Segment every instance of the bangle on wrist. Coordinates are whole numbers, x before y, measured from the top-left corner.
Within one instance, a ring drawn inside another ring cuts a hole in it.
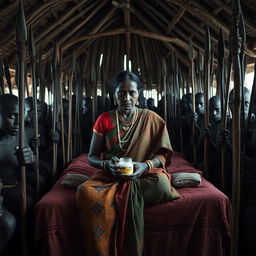
[[[151,161],[152,160],[147,160],[146,159],[145,164],[146,162],[149,168],[149,172],[150,171],[153,169],[153,165]]]
[[[107,160],[103,160],[101,163],[101,169],[105,170],[105,167]]]

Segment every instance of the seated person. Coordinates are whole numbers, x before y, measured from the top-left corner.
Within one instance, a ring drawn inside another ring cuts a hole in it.
[[[119,254],[126,251],[125,255],[142,255],[143,251],[144,221],[144,205],[152,205],[173,200],[179,197],[178,193],[170,184],[170,176],[165,169],[170,163],[172,150],[165,122],[153,111],[137,108],[139,94],[142,84],[135,74],[124,70],[116,76],[113,82],[114,98],[118,109],[101,114],[94,125],[92,140],[88,158],[90,164],[100,170],[86,182],[79,186],[77,194],[77,201],[81,223],[85,238],[84,242],[88,255],[113,255],[116,249]],[[115,167],[123,156],[132,158],[135,170],[132,174],[123,175]],[[103,159],[99,156],[103,153]]]

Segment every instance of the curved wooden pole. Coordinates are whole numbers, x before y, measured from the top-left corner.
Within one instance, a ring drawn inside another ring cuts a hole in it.
[[[100,33],[90,34],[80,37],[67,43],[62,47],[63,51],[78,43],[89,39],[115,35],[124,34],[134,34],[158,40],[175,44],[185,50],[187,50],[188,46],[188,44],[178,38],[175,38],[155,33],[148,31],[143,30],[133,27],[122,27],[124,28],[120,28],[113,30]]]

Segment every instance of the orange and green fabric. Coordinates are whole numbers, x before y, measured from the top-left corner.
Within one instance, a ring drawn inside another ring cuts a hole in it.
[[[126,139],[126,130],[123,128],[124,124],[119,122],[120,135],[123,140],[128,140],[120,150],[118,139],[115,115],[115,111],[108,112],[101,115],[97,120],[94,126],[94,132],[106,138],[106,150],[104,153],[104,159],[111,159],[112,156],[123,157],[131,157],[134,161],[143,162],[154,157],[158,157],[161,160],[163,168],[156,168],[149,172],[144,173],[140,178],[132,180],[124,180],[113,176],[107,172],[100,170],[89,180],[79,186],[77,193],[77,202],[80,213],[81,224],[84,234],[85,247],[87,251],[88,255],[99,256],[141,256],[143,252],[144,218],[143,215],[144,205],[156,204],[172,200],[178,198],[179,194],[170,184],[170,176],[164,169],[170,162],[172,153],[172,149],[165,122],[154,111],[138,109],[138,117],[134,124],[130,135]]]

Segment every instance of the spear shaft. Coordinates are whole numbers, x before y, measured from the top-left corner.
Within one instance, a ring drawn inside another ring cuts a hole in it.
[[[25,135],[24,112],[25,88],[25,57],[26,51],[27,31],[24,13],[23,7],[22,0],[20,0],[17,20],[16,29],[16,38],[18,61],[19,68],[18,81],[19,108],[19,147],[20,149],[24,148],[25,144]],[[21,200],[21,230],[22,252],[23,256],[27,255],[26,227],[27,209],[26,185],[26,170],[25,165],[21,165],[21,178],[20,182]]]
[[[205,84],[204,93],[205,111],[204,124],[205,128],[208,128],[209,126],[209,96],[210,80],[211,76],[210,72],[211,60],[211,47],[210,34],[208,24],[206,26],[206,43],[205,47],[206,49],[205,68]],[[206,177],[208,177],[209,173],[209,164],[208,158],[209,148],[208,150],[209,143],[208,138],[209,137],[205,136],[204,141],[204,169]]]
[[[190,80],[192,91],[192,112],[195,113],[195,94],[194,77],[194,62],[193,49],[193,45],[191,37],[190,36],[188,52],[188,57],[190,61]],[[195,165],[196,163],[196,146],[194,142],[193,149],[193,161]],[[195,138],[196,128],[195,120],[194,122],[193,120],[192,127],[192,132],[193,138]]]
[[[241,17],[241,9],[239,0],[232,0],[233,28],[233,36],[232,41],[234,73],[234,98],[233,109],[232,126],[233,134],[232,132],[233,152],[233,164],[232,187],[232,215],[233,219],[232,224],[232,230],[231,253],[232,256],[238,256],[238,247],[239,239],[238,241],[239,229],[239,220],[240,214],[239,210],[240,206],[240,192],[241,188],[240,184],[241,172],[241,144],[240,125],[241,95],[241,85],[242,81],[241,74],[241,60],[240,56],[242,45],[242,40],[241,35],[239,29],[239,25]]]
[[[37,93],[36,74],[36,55],[34,42],[33,31],[31,27],[30,32],[30,42],[29,47],[31,68],[32,74],[32,86],[33,106],[33,124],[34,134],[34,138],[37,139],[39,138],[38,119],[37,100]],[[39,149],[38,146],[35,150],[36,158],[36,188],[38,194],[40,189],[39,180]]]

